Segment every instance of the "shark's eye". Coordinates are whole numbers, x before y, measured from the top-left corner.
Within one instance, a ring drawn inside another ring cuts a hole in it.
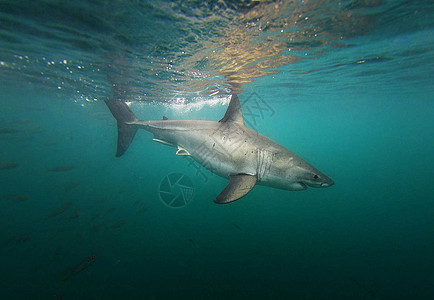
[[[319,176],[315,174],[313,177],[314,179],[318,179],[319,177]]]

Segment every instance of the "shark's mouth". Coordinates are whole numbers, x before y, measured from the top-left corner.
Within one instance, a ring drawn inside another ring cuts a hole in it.
[[[306,184],[309,185],[311,187],[317,188],[328,187],[334,184],[332,183],[310,183]]]
[[[302,182],[298,182],[299,186],[300,184],[301,189],[306,190],[304,189],[308,189],[307,188],[306,184]]]
[[[313,183],[308,183],[306,184],[310,187],[316,188],[320,188],[324,186],[322,185],[324,184],[315,182]]]

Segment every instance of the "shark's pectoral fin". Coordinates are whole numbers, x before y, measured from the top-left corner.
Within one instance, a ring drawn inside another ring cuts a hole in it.
[[[190,153],[185,149],[180,146],[178,146],[178,151],[177,149],[176,155],[185,156],[190,156]]]
[[[252,190],[255,185],[257,181],[257,177],[254,175],[240,174],[235,175],[231,175],[229,184],[226,187],[216,198],[215,203],[221,204],[225,204],[239,199],[244,196]]]

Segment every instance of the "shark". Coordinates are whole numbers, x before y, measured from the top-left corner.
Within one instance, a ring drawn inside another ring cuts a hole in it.
[[[161,120],[139,120],[126,102],[119,100],[109,100],[105,102],[117,122],[118,135],[116,157],[122,156],[133,140],[138,129],[143,129],[153,133],[153,141],[161,143],[175,148],[178,156],[189,156],[206,168],[220,176],[229,179],[229,183],[215,199],[214,203],[223,204],[230,203],[247,195],[257,184],[286,190],[295,191],[305,190],[309,187],[320,188],[329,187],[334,184],[333,180],[308,163],[302,158],[278,143],[248,127],[244,123],[244,119],[241,105],[237,94],[232,94],[226,113],[220,121],[202,120],[172,120],[165,117]]]

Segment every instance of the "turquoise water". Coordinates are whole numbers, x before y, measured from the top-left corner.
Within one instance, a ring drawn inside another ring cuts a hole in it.
[[[220,1],[79,1],[67,4],[56,1],[0,1],[0,256],[0,299],[403,299],[432,299],[434,295],[434,194],[432,186],[434,152],[433,15],[433,1],[296,1],[292,2]],[[287,147],[333,179],[333,187],[293,192],[257,185],[246,197],[225,206],[212,202],[228,182],[190,160],[175,155],[175,149],[152,141],[152,134],[140,130],[125,155],[116,159],[116,123],[103,101],[118,98],[132,102],[131,109],[142,119],[191,119],[218,120],[224,115],[231,92],[239,93],[247,125]],[[174,184],[171,196],[183,196],[178,208],[167,203],[167,178],[185,178],[184,187]],[[84,261],[93,254],[99,254],[90,264]]]

